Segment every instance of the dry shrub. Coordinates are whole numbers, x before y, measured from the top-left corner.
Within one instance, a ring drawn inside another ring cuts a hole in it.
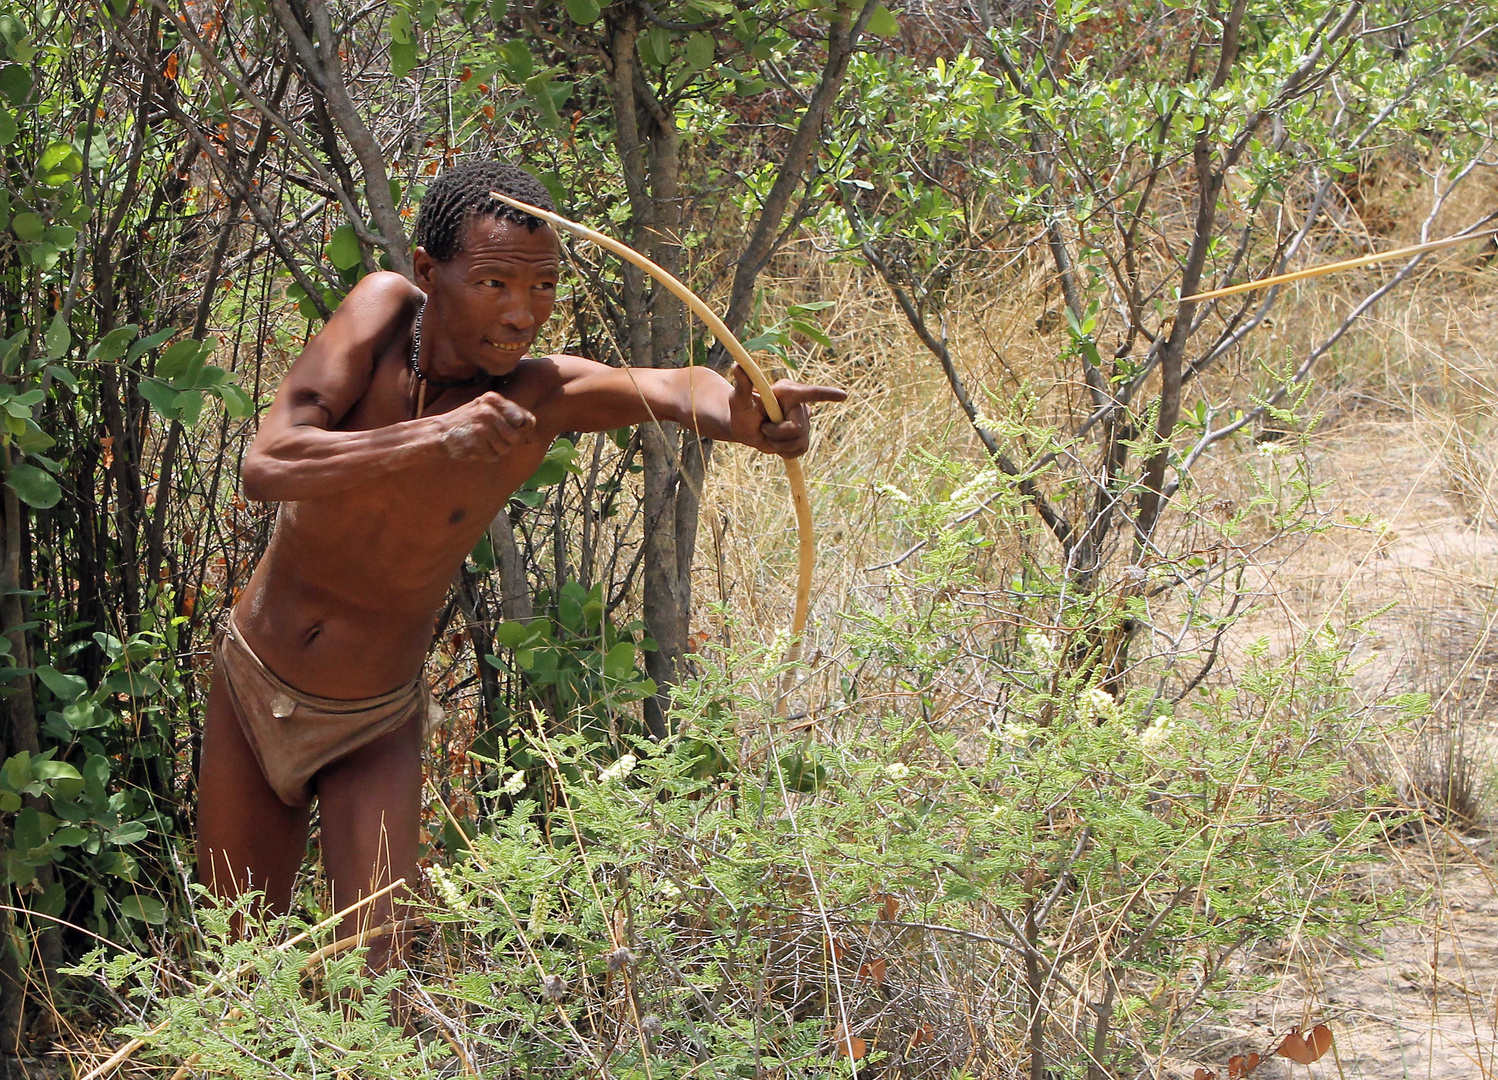
[[[1398,778],[1396,789],[1403,802],[1420,813],[1422,821],[1430,825],[1465,833],[1476,831],[1484,823],[1487,789],[1491,766],[1490,755],[1476,747],[1463,710],[1456,710],[1456,718],[1448,724],[1425,726],[1403,757],[1404,775]]]

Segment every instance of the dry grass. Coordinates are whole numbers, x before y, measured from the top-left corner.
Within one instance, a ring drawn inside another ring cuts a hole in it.
[[[1329,1017],[1337,1028],[1339,1062],[1323,1061],[1311,1076],[1493,1076],[1498,975],[1498,896],[1489,834],[1494,733],[1491,684],[1497,668],[1498,576],[1498,272],[1455,253],[1437,261],[1378,309],[1326,359],[1310,404],[1323,417],[1306,440],[1311,477],[1331,484],[1310,509],[1325,531],[1279,538],[1267,513],[1247,519],[1241,538],[1256,606],[1232,628],[1213,682],[1227,686],[1250,644],[1262,638],[1280,656],[1308,633],[1329,627],[1339,632],[1373,615],[1373,632],[1356,639],[1357,693],[1426,692],[1437,706],[1424,724],[1375,731],[1378,751],[1357,761],[1364,777],[1383,781],[1423,822],[1391,844],[1392,868],[1368,875],[1369,890],[1429,891],[1421,923],[1386,932],[1382,957],[1313,944],[1293,933],[1285,946],[1244,958],[1243,972],[1267,980],[1220,1029],[1192,1035],[1191,1051],[1159,1061],[1159,1076],[1190,1076],[1197,1062],[1220,1062],[1301,1020]],[[822,317],[834,347],[803,349],[795,377],[849,388],[849,404],[823,410],[807,466],[820,539],[807,674],[795,689],[797,708],[813,717],[837,712],[838,676],[849,670],[844,613],[876,602],[893,579],[876,568],[918,540],[895,518],[888,490],[920,479],[922,452],[979,461],[983,453],[939,371],[875,278],[806,246],[782,256],[766,286],[775,303],[831,299]],[[708,477],[695,585],[703,635],[752,634],[767,643],[790,618],[795,526],[777,462],[723,447]],[[1000,294],[963,296],[948,331],[962,375],[1000,413],[1021,389],[1030,389],[1059,413],[1070,387],[1054,373],[1065,338],[1041,269],[1009,279]],[[880,946],[912,971],[968,964],[957,976],[919,985],[898,982],[855,1002],[856,1020],[912,1036],[911,1009],[945,1018],[939,1044],[950,1066],[979,1039],[990,1042],[986,1076],[1009,1076],[1023,1053],[1007,1030],[971,1028],[966,1015],[993,1016],[991,989],[968,977],[981,966],[971,942],[908,935]],[[1196,390],[1219,402],[1257,384],[1261,362],[1306,350],[1340,321],[1369,277],[1309,283],[1285,298],[1269,331]],[[1372,177],[1339,220],[1340,229],[1380,248],[1410,241],[1421,203],[1407,170]],[[1190,500],[1247,505],[1254,493],[1245,467],[1259,461],[1257,444],[1246,438],[1201,463]],[[825,994],[825,934],[813,925],[788,934],[776,964],[793,974],[795,993]],[[995,526],[996,566],[1017,562],[1022,538]],[[430,959],[457,974],[482,969],[483,957],[462,952]],[[971,934],[1008,932],[996,922],[967,928]],[[845,975],[853,982],[862,960],[853,952]],[[840,730],[830,723],[817,737],[836,740]],[[732,617],[725,621],[709,609],[716,600]]]
[[[1356,646],[1359,694],[1428,693],[1435,715],[1413,729],[1395,724],[1375,733],[1381,750],[1359,768],[1385,782],[1425,825],[1395,845],[1393,872],[1370,879],[1370,889],[1430,890],[1419,925],[1386,933],[1383,957],[1304,948],[1293,940],[1282,955],[1250,957],[1248,968],[1274,977],[1276,986],[1244,1000],[1239,1018],[1222,1031],[1223,1046],[1252,1046],[1254,1035],[1314,1016],[1332,1016],[1338,1025],[1340,1067],[1325,1061],[1311,1075],[1463,1077],[1495,1074],[1498,930],[1489,915],[1498,911],[1491,837],[1494,737],[1492,680],[1498,669],[1498,598],[1498,268],[1468,252],[1433,260],[1339,344],[1319,371],[1309,410],[1320,417],[1305,446],[1313,480],[1329,485],[1311,506],[1324,531],[1271,542],[1251,558],[1250,585],[1259,602],[1230,634],[1216,682],[1229,683],[1247,645],[1265,637],[1275,653],[1320,627],[1342,630],[1375,616]],[[835,613],[857,604],[881,578],[867,572],[909,545],[876,484],[899,483],[901,463],[929,448],[976,458],[981,452],[937,369],[877,286],[846,264],[829,264],[801,255],[784,286],[836,301],[825,315],[836,346],[830,355],[809,349],[797,374],[850,387],[850,404],[824,413],[809,463],[821,539],[815,599],[817,645],[835,659],[840,634]],[[720,549],[729,606],[766,633],[787,619],[792,524],[771,465],[730,452],[711,474],[708,516],[729,521]],[[1044,383],[1065,335],[1050,321],[1039,275],[961,306],[972,314],[947,328],[965,379],[1000,398]],[[1199,391],[1219,401],[1253,383],[1262,360],[1303,352],[1339,322],[1376,270],[1350,280],[1322,279],[1287,295],[1258,345],[1223,366]],[[1341,222],[1368,250],[1414,242],[1428,192],[1408,166],[1369,178]],[[1259,449],[1247,440],[1206,460],[1198,470],[1194,498],[1246,502],[1253,494],[1245,470]],[[1446,208],[1430,235],[1469,218],[1496,190],[1491,176]],[[698,595],[718,598],[718,568],[704,566]],[[1268,521],[1249,521],[1244,543],[1271,540]],[[820,703],[815,679],[803,687],[813,714]]]

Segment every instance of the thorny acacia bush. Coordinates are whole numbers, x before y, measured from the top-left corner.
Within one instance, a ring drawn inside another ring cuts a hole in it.
[[[527,799],[489,817],[428,879],[429,929],[414,951],[410,971],[371,983],[347,957],[306,978],[306,953],[266,947],[292,923],[231,945],[222,912],[199,911],[192,970],[102,948],[80,965],[137,1020],[131,1033],[171,1016],[143,1056],[238,1076],[306,1076],[358,1062],[359,1076],[418,1076],[435,1067],[490,1076],[804,1076],[868,1072],[904,1077],[1040,1075],[1152,1075],[1156,1061],[1244,985],[1240,954],[1262,941],[1332,936],[1358,941],[1400,912],[1399,897],[1379,893],[1364,871],[1387,824],[1379,795],[1344,782],[1342,761],[1368,715],[1351,704],[1348,644],[1324,630],[1286,658],[1256,647],[1231,688],[1199,689],[1176,705],[1146,684],[1115,699],[1068,656],[1069,640],[1091,638],[1092,622],[1137,615],[1068,604],[1056,566],[1012,574],[993,538],[1026,519],[1008,484],[993,470],[928,460],[911,464],[912,492],[890,491],[908,528],[928,543],[900,565],[898,582],[847,619],[852,650],[813,726],[779,720],[770,688],[781,673],[770,651],[709,652],[677,696],[673,738],[600,748],[579,735],[535,734],[531,749],[560,793],[548,819]],[[418,1040],[399,1040],[383,1009],[391,978],[417,1011]]]

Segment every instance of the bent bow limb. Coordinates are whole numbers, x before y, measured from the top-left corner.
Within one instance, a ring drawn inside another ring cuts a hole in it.
[[[512,207],[604,248],[648,273],[683,301],[699,318],[745,372],[760,394],[770,421],[778,423],[784,419],[784,413],[773,393],[771,382],[743,345],[722,320],[699,296],[673,275],[650,259],[622,242],[557,214],[520,201],[497,191],[490,191],[493,197]],[[815,557],[815,546],[809,498],[802,469],[799,460],[788,458],[784,460],[797,522],[799,547],[798,574],[788,660],[798,659],[809,608],[810,589]]]

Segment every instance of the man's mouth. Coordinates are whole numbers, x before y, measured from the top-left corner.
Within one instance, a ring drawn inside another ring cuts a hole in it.
[[[529,341],[510,343],[498,342],[486,339],[485,343],[494,348],[500,351],[510,353],[519,353],[524,351],[529,345]]]

